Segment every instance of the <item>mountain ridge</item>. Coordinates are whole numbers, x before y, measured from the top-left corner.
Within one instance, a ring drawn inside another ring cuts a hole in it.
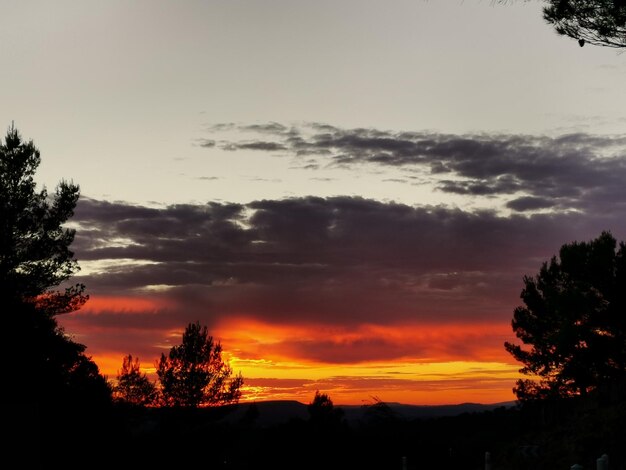
[[[498,408],[510,408],[516,406],[516,401],[508,401],[489,404],[474,403],[470,402],[455,404],[433,405],[414,405],[395,402],[379,402],[371,404],[357,405],[334,405],[335,408],[343,410],[344,418],[352,424],[366,419],[366,413],[379,406],[382,413],[389,418],[404,420],[423,419],[455,416],[467,413],[476,413],[494,410]],[[309,419],[308,404],[294,400],[262,400],[258,401],[242,402],[232,406],[232,411],[225,416],[224,420],[230,422],[238,422],[249,420],[257,425],[265,426],[285,423],[291,420],[305,420]]]

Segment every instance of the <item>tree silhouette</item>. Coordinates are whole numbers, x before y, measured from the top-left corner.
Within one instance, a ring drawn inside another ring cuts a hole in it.
[[[63,292],[51,290],[80,270],[70,247],[75,235],[75,230],[64,228],[63,224],[71,217],[79,197],[79,186],[64,181],[60,182],[53,196],[49,195],[45,188],[37,192],[33,176],[41,161],[40,153],[32,141],[23,141],[18,131],[12,125],[7,133],[4,144],[0,146],[0,221],[0,296],[6,301],[35,303],[39,310],[50,316],[77,310],[87,300],[83,285],[76,285],[68,288]]]
[[[240,373],[232,378],[232,368],[222,360],[222,345],[218,342],[214,342],[213,337],[209,335],[207,327],[196,322],[188,324],[182,336],[182,344],[171,348],[168,355],[162,354],[157,366],[157,373],[160,385],[161,399],[164,406],[188,407],[211,406],[220,405],[238,402],[241,395],[240,389],[243,384],[243,378]]]
[[[555,28],[558,33],[577,40],[581,47],[587,43],[589,44],[615,48],[626,48],[626,0],[547,0],[547,5],[543,10],[544,19]]]
[[[309,420],[312,424],[320,427],[324,427],[336,425],[340,423],[344,414],[342,409],[335,407],[329,395],[316,391],[312,402],[307,405],[307,409],[309,413]]]
[[[0,296],[5,329],[11,333],[14,351],[19,351],[19,356],[6,361],[5,376],[8,380],[9,404],[22,406],[21,410],[28,410],[28,414],[20,419],[28,426],[28,437],[21,439],[20,445],[28,445],[30,454],[45,453],[48,463],[65,438],[78,448],[89,448],[88,439],[96,438],[104,428],[104,412],[112,402],[110,385],[91,358],[85,355],[86,346],[72,341],[57,323],[56,316],[76,310],[88,299],[81,284],[55,291],[79,269],[70,247],[76,232],[63,226],[72,215],[79,196],[79,186],[62,181],[51,196],[45,189],[37,191],[34,176],[42,158],[32,140],[25,141],[13,125],[8,129],[4,142],[0,141]]]
[[[145,373],[141,373],[139,358],[134,358],[129,354],[123,358],[122,367],[117,376],[117,384],[113,389],[113,399],[134,405],[147,406],[154,404],[157,398],[157,389],[155,383],[150,380]]]
[[[71,341],[56,322],[55,315],[77,310],[87,299],[83,285],[76,285],[59,292],[53,289],[72,276],[79,268],[70,247],[76,232],[63,226],[72,215],[79,196],[79,186],[62,181],[51,197],[45,188],[37,192],[34,176],[41,161],[40,153],[31,140],[25,142],[13,124],[7,131],[5,142],[0,144],[0,256],[0,292],[9,329],[23,336],[28,343],[22,363],[15,364],[17,384],[15,391],[18,396],[50,397],[56,394],[63,396],[73,390],[98,388],[100,397],[110,394],[106,380],[99,375],[97,366],[84,354],[85,346]]]
[[[398,417],[396,413],[389,405],[381,400],[377,397],[372,397],[373,403],[369,404],[363,405],[365,421],[371,424],[381,424],[390,423],[392,424],[398,421]]]
[[[520,401],[554,397],[558,398],[585,395],[592,391],[621,384],[626,380],[626,247],[623,241],[618,244],[610,232],[603,232],[599,237],[588,242],[575,242],[563,245],[559,252],[559,260],[555,255],[549,262],[544,262],[537,277],[525,276],[521,297],[525,305],[515,308],[512,327],[516,335],[528,348],[506,342],[505,349],[525,366],[519,371],[535,378],[518,380],[514,391]]]
[[[542,0],[545,5],[542,10],[544,20],[554,28],[557,33],[576,40],[581,47],[587,44],[621,49],[626,48],[626,0]],[[509,0],[499,0],[499,3],[508,3]]]

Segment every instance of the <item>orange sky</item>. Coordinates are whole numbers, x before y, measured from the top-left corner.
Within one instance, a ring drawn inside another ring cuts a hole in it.
[[[519,375],[519,367],[503,348],[503,341],[512,339],[510,324],[490,322],[460,324],[414,323],[387,325],[364,324],[355,328],[331,326],[321,324],[277,325],[241,315],[224,320],[213,326],[210,333],[223,344],[224,356],[235,370],[244,376],[243,401],[253,401],[278,399],[311,402],[316,390],[329,394],[336,404],[364,404],[377,400],[425,405],[448,404],[468,402],[495,403],[514,400],[512,388]],[[154,367],[160,353],[181,342],[183,328],[169,329],[150,328],[150,318],[156,308],[165,307],[153,298],[91,297],[82,310],[61,317],[67,333],[77,341],[87,345],[87,352],[109,379],[114,380],[126,353],[139,358],[143,369],[151,378],[155,378]],[[121,329],[113,322],[95,327],[81,321],[104,313],[113,312],[118,316],[138,314],[144,318],[143,327],[135,330]],[[121,350],[113,339],[123,336],[125,348]],[[369,354],[375,359],[363,360]]]

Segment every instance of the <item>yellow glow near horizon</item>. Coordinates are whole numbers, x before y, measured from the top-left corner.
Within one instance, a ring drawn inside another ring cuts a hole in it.
[[[422,405],[451,404],[463,402],[492,403],[515,400],[512,390],[516,380],[520,378],[519,367],[500,346],[501,340],[509,334],[510,326],[497,323],[380,325],[334,326],[319,324],[295,325],[271,324],[240,316],[232,316],[229,320],[213,327],[214,337],[224,346],[223,357],[235,374],[241,373],[244,379],[241,402],[265,400],[294,400],[309,403],[317,389],[329,395],[335,404],[362,404],[376,397],[383,401]],[[83,314],[97,314],[100,310],[124,308],[126,312],[139,312],[160,307],[158,301],[145,305],[132,299],[112,297],[95,300]],[[104,375],[114,382],[125,354],[114,351],[99,351],[92,348],[92,357]],[[180,341],[182,330],[157,329],[146,346],[163,352]],[[141,370],[152,380],[156,380],[155,363],[158,357],[149,357],[140,351],[128,351],[141,360]]]
[[[452,404],[465,402],[486,403],[495,403],[515,400],[511,387],[520,376],[517,366],[498,362],[458,361],[431,363],[405,362],[331,365],[327,364],[304,364],[290,361],[248,360],[231,357],[229,362],[235,373],[241,372],[244,379],[242,402],[273,400],[293,400],[310,403],[316,389],[328,393],[335,404],[362,404],[376,397],[386,402],[397,402],[420,405]],[[121,358],[94,357],[104,374],[114,379],[121,365]],[[154,366],[146,363],[142,370],[152,379],[156,379]]]
[[[434,380],[442,381],[481,376],[487,374],[491,375],[496,374],[500,378],[515,379],[519,377],[518,366],[503,363],[470,361],[456,361],[431,363],[397,362],[389,363],[379,362],[364,364],[341,364],[337,365],[321,364],[315,365],[284,361],[278,362],[263,360],[243,360],[233,356],[230,363],[234,370],[241,371],[244,377],[255,378],[264,378],[271,377],[279,379],[293,378],[306,371],[306,380],[318,380],[330,377],[368,377],[387,378],[391,377],[421,381]]]

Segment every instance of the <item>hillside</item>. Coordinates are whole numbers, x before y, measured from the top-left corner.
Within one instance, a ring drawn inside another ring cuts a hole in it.
[[[294,419],[308,419],[309,415],[306,404],[297,401],[284,400],[264,401],[237,404],[232,411],[222,419],[228,422],[238,422],[244,420],[247,413],[251,413],[251,408],[256,409],[254,421],[255,425],[264,426],[282,424]],[[485,404],[468,403],[444,405],[410,405],[398,403],[385,403],[394,418],[402,420],[408,420],[426,418],[453,417],[466,413],[475,413],[492,410],[503,407],[509,408],[515,406],[515,402],[503,402],[505,403]],[[361,405],[335,405],[343,410],[345,419],[350,423],[356,423],[364,419],[368,407]]]
[[[396,403],[378,403],[366,406],[350,405],[334,405],[343,411],[343,420],[313,420],[306,404],[295,401],[263,401],[203,409],[146,409],[120,406],[115,409],[117,431],[109,433],[108,445],[114,447],[131,441],[137,449],[157,449],[157,452],[136,453],[126,457],[126,468],[191,468],[201,463],[204,468],[243,470],[258,468],[311,470],[357,468],[361,470],[403,469],[402,459],[406,458],[408,470],[428,468],[484,470],[486,451],[490,454],[493,470],[551,470],[555,468],[570,468],[575,462],[591,469],[602,454],[610,455],[612,469],[624,470],[623,424],[626,414],[624,403],[597,403],[573,399],[519,406],[512,403],[479,404],[471,403],[435,406],[419,406]]]

